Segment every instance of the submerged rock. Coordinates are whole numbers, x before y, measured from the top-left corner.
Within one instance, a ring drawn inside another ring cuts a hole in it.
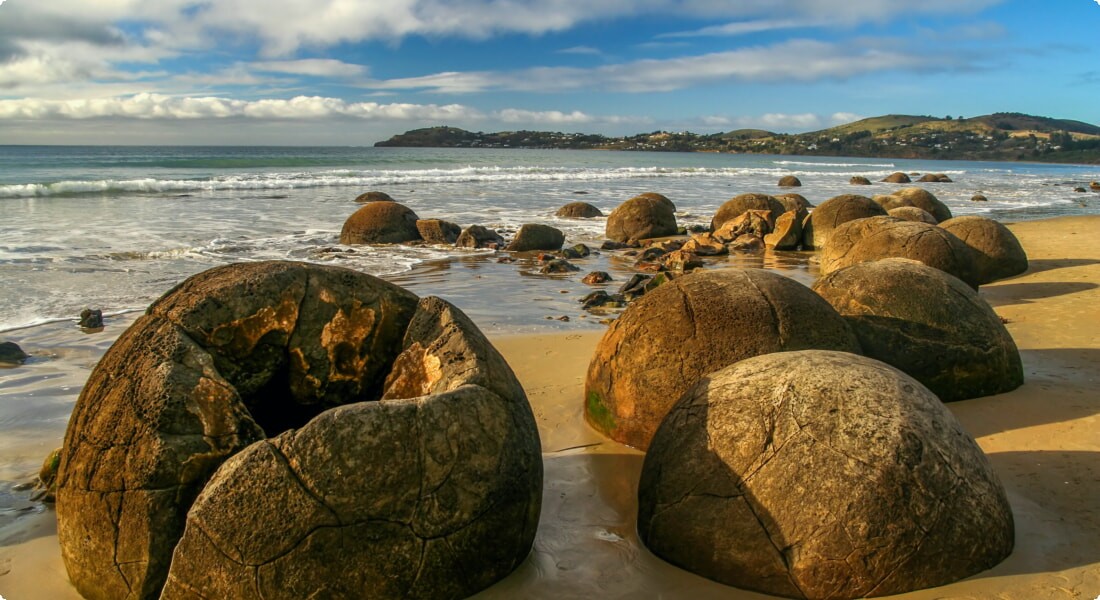
[[[29,357],[16,342],[5,341],[0,343],[0,364],[13,365],[21,364]]]
[[[778,183],[778,187],[800,187],[802,184],[798,177],[792,175],[782,176]]]
[[[455,243],[461,233],[461,228],[456,224],[448,221],[437,219],[420,219],[416,221],[416,227],[419,234],[424,241],[433,244],[450,245]]]
[[[498,249],[504,247],[504,239],[497,232],[480,225],[472,225],[462,231],[455,243],[456,247],[471,248],[483,248]]]
[[[558,209],[555,216],[563,218],[595,218],[604,216],[602,211],[597,207],[589,203],[583,202],[571,202]]]
[[[911,183],[911,178],[904,173],[900,172],[896,172],[892,174],[881,180],[882,182],[891,183],[904,184]]]
[[[81,311],[78,326],[86,330],[100,330],[104,328],[104,323],[102,310],[86,308]]]

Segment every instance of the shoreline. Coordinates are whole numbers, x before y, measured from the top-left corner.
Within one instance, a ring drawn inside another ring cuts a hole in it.
[[[892,597],[910,600],[941,598],[1091,598],[1100,591],[1100,428],[1100,324],[1094,317],[1100,304],[1100,250],[1092,243],[1100,237],[1100,215],[1006,223],[1026,249],[1031,266],[1025,274],[981,287],[980,293],[1007,322],[1025,365],[1025,385],[1009,393],[947,404],[988,455],[1008,493],[1016,521],[1016,549],[997,567],[954,584]],[[527,333],[506,329],[487,333],[523,383],[540,429],[546,473],[543,511],[533,553],[513,574],[474,597],[483,599],[589,597],[594,596],[759,599],[771,597],[731,588],[679,570],[652,555],[639,543],[634,528],[636,488],[643,453],[601,436],[585,425],[582,412],[583,380],[592,351],[603,333],[602,328]],[[12,600],[79,597],[68,583],[60,557],[53,509],[25,502],[0,515],[0,595]],[[76,348],[51,350],[69,352],[89,370],[108,345],[93,336]],[[4,446],[31,454],[50,440],[27,440],[4,442]],[[35,384],[59,390],[79,376],[71,372],[59,382]],[[59,437],[40,457],[61,442]]]

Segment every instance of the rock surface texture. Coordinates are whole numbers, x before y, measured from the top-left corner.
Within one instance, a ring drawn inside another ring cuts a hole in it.
[[[985,217],[972,215],[956,217],[940,223],[940,227],[953,234],[974,251],[979,285],[1021,274],[1027,271],[1029,265],[1027,255],[1019,241],[1011,231],[998,221]]]
[[[541,224],[524,224],[518,231],[513,240],[505,249],[509,251],[521,252],[538,250],[553,251],[561,250],[565,240],[564,232],[553,227]]]
[[[859,264],[824,275],[813,288],[849,322],[867,356],[886,362],[915,378],[946,402],[1003,393],[1019,387],[1023,382],[1022,364],[1016,345],[1000,319],[980,296],[957,278],[915,261],[894,258]]]
[[[286,261],[221,266],[190,278],[154,303],[103,356],[78,399],[66,435],[58,477],[58,536],[72,584],[87,598],[276,597],[375,595],[379,597],[462,597],[506,575],[525,558],[534,535],[541,498],[541,459],[537,431],[524,392],[496,350],[460,311],[438,298],[421,298],[376,278],[349,270]]]
[[[974,251],[947,230],[926,223],[902,220],[887,216],[862,219],[843,224],[834,231],[821,255],[821,274],[825,275],[855,264],[889,258],[906,258],[918,261],[951,274],[977,290],[979,282]]]
[[[769,220],[773,222],[782,214],[788,210],[779,200],[772,196],[766,194],[752,193],[748,193],[735,196],[721,205],[712,218],[710,232],[716,232],[726,223],[737,218],[748,211],[768,211],[770,215]]]
[[[585,416],[591,426],[618,441],[642,449],[647,448],[654,431],[675,401],[703,375],[746,358],[762,354],[803,349],[830,349],[859,352],[858,343],[842,318],[824,300],[794,280],[763,270],[751,269],[726,269],[694,272],[657,287],[629,306],[611,325],[599,343],[588,368],[585,389]]]
[[[887,214],[886,210],[869,198],[853,194],[844,194],[830,199],[822,203],[810,213],[803,225],[803,248],[808,249],[820,249],[824,247],[835,229],[842,224],[853,220],[876,216],[883,216]]]
[[[793,598],[846,599],[895,594],[942,585],[982,572],[1003,560],[1013,550],[1014,526],[1005,492],[980,448],[936,397],[914,380],[880,361],[840,352],[802,351],[754,357],[709,375],[680,399],[661,425],[646,456],[639,486],[638,534],[653,553],[692,572],[737,587]]]

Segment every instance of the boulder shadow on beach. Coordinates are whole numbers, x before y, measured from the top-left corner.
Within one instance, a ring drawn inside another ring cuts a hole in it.
[[[1023,275],[1030,275],[1046,271],[1058,269],[1100,264],[1100,260],[1093,259],[1059,258],[1057,259],[1029,259],[1029,266],[1028,271]]]
[[[1034,301],[1052,298],[1092,290],[1098,288],[1100,284],[1089,282],[1030,282],[1026,283],[1006,283],[981,289],[981,294],[991,306],[1007,306],[1017,304],[1028,304]]]

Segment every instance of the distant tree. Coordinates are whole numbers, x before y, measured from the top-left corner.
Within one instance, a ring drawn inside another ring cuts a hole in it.
[[[953,120],[953,117],[951,115],[947,115],[946,117],[945,115],[945,120],[949,120],[947,121]]]

